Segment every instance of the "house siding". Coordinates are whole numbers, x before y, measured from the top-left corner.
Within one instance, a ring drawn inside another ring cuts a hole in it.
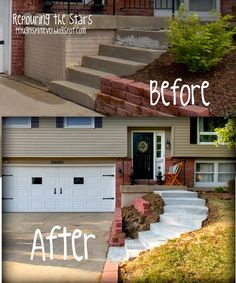
[[[130,118],[126,119],[116,118],[103,118],[103,127],[96,129],[90,129],[56,128],[56,118],[39,118],[39,128],[23,129],[14,129],[12,128],[4,129],[3,140],[3,157],[90,157],[98,158],[107,157],[130,157],[131,149],[131,132],[133,129],[138,130],[160,130],[167,129],[166,133],[166,137],[171,137],[171,150],[166,150],[166,157],[215,158],[235,158],[235,150],[230,150],[225,146],[216,147],[215,145],[204,145],[190,144],[190,118],[162,118]]]

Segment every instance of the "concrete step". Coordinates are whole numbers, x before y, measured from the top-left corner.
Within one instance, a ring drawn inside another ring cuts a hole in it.
[[[160,223],[164,223],[173,225],[182,226],[192,227],[195,229],[200,229],[202,226],[202,221],[206,219],[207,216],[201,215],[193,215],[189,214],[189,215],[173,214],[165,213],[160,216]]]
[[[145,246],[137,239],[125,239],[125,241],[126,255],[128,259],[137,257],[142,251],[146,250]]]
[[[152,62],[165,52],[167,52],[165,50],[161,50],[147,49],[136,47],[132,47],[124,46],[109,44],[101,44],[99,48],[99,55],[118,58],[134,61],[143,63],[148,64]]]
[[[66,81],[51,81],[49,87],[50,91],[51,91],[59,96],[71,101],[75,102],[81,105],[94,110],[96,97],[99,90],[100,89],[96,89],[72,82]]]
[[[120,263],[124,261],[128,260],[126,253],[126,249],[124,245],[123,247],[109,247],[108,251],[107,260],[112,263]]]
[[[142,244],[143,245],[148,249],[154,248],[166,243],[168,239],[168,238],[162,235],[157,234],[151,231],[143,231],[138,233],[138,239]]]
[[[164,213],[166,213],[181,214],[185,213],[186,214],[203,215],[207,215],[208,213],[208,208],[205,206],[199,206],[189,205],[185,205],[171,206],[168,205],[164,206]]]
[[[205,206],[205,201],[204,199],[192,198],[163,198],[165,205],[173,206],[184,205],[188,205],[201,206]]]
[[[93,88],[100,89],[100,81],[102,77],[108,77],[113,75],[113,74],[96,70],[89,68],[77,66],[75,66],[67,69],[67,80],[73,82],[85,85]]]
[[[84,56],[82,62],[82,66],[85,67],[94,69],[122,76],[129,75],[131,75],[135,73],[139,70],[144,68],[147,65],[139,62],[137,62],[111,57],[104,56],[98,55],[94,55],[96,56]]]
[[[168,49],[169,45],[167,40],[166,31],[164,30],[154,31],[126,29],[119,29],[121,30],[117,30],[116,39],[116,44],[145,48],[156,49],[160,49],[164,50]]]
[[[161,197],[166,198],[196,198],[198,197],[198,193],[196,192],[192,192],[183,190],[180,190],[176,191],[156,191],[153,193],[158,193]]]
[[[184,226],[171,225],[171,224],[156,222],[158,223],[154,223],[150,224],[150,231],[151,231],[160,235],[163,235],[169,239],[172,239],[178,237],[182,234],[192,231],[193,229],[192,227]]]

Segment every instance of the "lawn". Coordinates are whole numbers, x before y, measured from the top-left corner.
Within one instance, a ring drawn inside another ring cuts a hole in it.
[[[234,196],[227,193],[204,193],[200,196],[207,199],[207,204],[210,209],[208,220],[204,222],[204,227],[200,230],[182,235],[179,239],[171,240],[165,245],[143,253],[139,257],[120,266],[121,281],[126,282],[154,282],[167,283],[165,282],[186,283],[192,282],[201,283],[223,283],[234,282],[234,200]]]

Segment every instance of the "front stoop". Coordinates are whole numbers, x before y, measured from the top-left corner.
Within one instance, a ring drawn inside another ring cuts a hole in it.
[[[198,198],[197,192],[193,192],[182,190],[164,190],[160,191],[153,191],[163,198],[165,204],[164,208],[164,212],[160,217],[160,222],[154,223],[150,225],[150,231],[143,231],[138,233],[138,239],[131,239],[125,238],[125,247],[110,247],[108,253],[108,257],[109,262],[120,263],[136,257],[143,251],[157,247],[165,244],[168,240],[177,238],[186,233],[201,229],[202,223],[208,216],[208,209],[206,206],[205,200]]]
[[[64,98],[91,109],[95,109],[95,102],[97,95],[100,91],[101,86],[100,82],[102,78],[114,76],[121,76],[132,75],[143,68],[156,59],[163,53],[164,53],[166,48],[165,33],[164,31],[150,31],[122,30],[118,30],[115,44],[100,44],[98,55],[90,56],[84,56],[82,60],[82,65],[71,67],[67,69],[67,81],[54,81],[49,84],[49,87],[52,92]],[[152,38],[155,37],[155,44],[152,48],[144,46],[139,47],[140,40],[153,41],[153,39],[146,37],[150,35]],[[127,42],[127,38],[131,37],[133,42]],[[136,33],[133,38],[130,33]]]

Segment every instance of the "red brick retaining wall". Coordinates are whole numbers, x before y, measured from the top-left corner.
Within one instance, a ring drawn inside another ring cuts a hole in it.
[[[185,116],[189,117],[192,116],[204,116],[204,117],[209,115],[209,111],[206,107],[202,107],[193,105],[189,105],[185,107],[180,105],[180,95],[181,94],[177,93],[177,105],[172,105],[173,96],[171,92],[165,92],[165,98],[167,102],[171,102],[169,106],[166,106],[159,101],[156,106],[150,106],[150,90],[149,85],[140,82],[136,82],[122,78],[117,77],[113,77],[101,78],[101,92],[97,96],[95,110],[105,115],[110,116],[117,116],[121,117],[130,116]]]
[[[109,242],[109,246],[117,247],[122,246],[124,246],[125,242],[125,233],[122,232],[122,213],[121,208],[116,208],[115,210],[114,217],[113,219],[111,232]]]
[[[136,198],[134,201],[134,206],[139,212],[145,216],[147,216],[149,213],[149,207],[150,205],[148,201],[146,201],[142,198]]]

